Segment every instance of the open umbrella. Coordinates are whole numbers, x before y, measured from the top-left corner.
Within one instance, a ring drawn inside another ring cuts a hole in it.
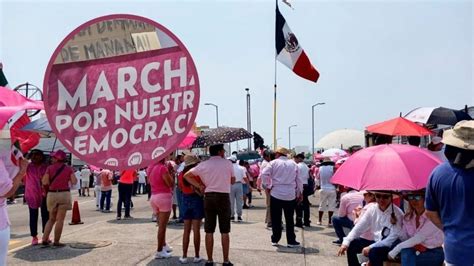
[[[368,132],[394,136],[423,136],[430,135],[433,133],[424,127],[417,124],[409,120],[402,117],[399,117],[392,119],[379,123],[368,126],[366,128]]]
[[[405,118],[414,122],[419,122],[425,124],[435,124],[450,125],[454,125],[458,122],[464,120],[472,120],[472,117],[467,114],[466,112],[442,107],[434,108],[436,107],[420,107],[411,111],[405,115]]]
[[[322,156],[325,157],[329,157],[333,158],[334,157],[338,157],[343,158],[341,157],[347,156],[347,152],[341,149],[335,148],[330,148],[332,149],[328,149],[321,153]]]
[[[237,159],[240,160],[246,160],[244,161],[251,160],[259,159],[262,157],[258,154],[259,153],[255,151],[251,151],[249,152],[239,152],[237,155]]]
[[[337,171],[330,181],[333,183],[343,185],[359,190],[418,190],[426,187],[430,173],[441,161],[426,150],[410,145],[388,144],[373,146],[359,151],[351,156]]]
[[[194,148],[200,148],[209,146],[217,144],[228,143],[244,139],[252,138],[254,136],[249,132],[242,128],[222,127],[218,127],[208,131],[204,131],[201,136],[197,137],[192,146]]]
[[[187,135],[183,140],[178,146],[179,149],[187,149],[191,147],[195,140],[196,140],[197,136],[193,131],[189,131]]]

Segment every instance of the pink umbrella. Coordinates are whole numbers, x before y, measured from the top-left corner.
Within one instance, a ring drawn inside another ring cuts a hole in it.
[[[197,137],[197,136],[193,131],[189,131],[187,135],[183,140],[178,146],[179,149],[185,149],[190,148]]]
[[[353,188],[357,190],[417,190],[425,188],[427,184],[429,176],[434,168],[442,162],[425,150],[411,145],[388,144],[371,147],[361,150],[354,154],[337,170],[336,174],[332,177],[331,182]]]

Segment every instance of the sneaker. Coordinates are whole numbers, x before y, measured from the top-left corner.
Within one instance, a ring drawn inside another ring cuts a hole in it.
[[[333,244],[340,245],[342,244],[342,241],[338,239],[339,240],[336,240],[332,241]]]
[[[311,224],[309,223],[304,223],[304,226],[307,227],[311,227]]]
[[[301,223],[297,223],[296,222],[295,227],[302,228],[303,228],[303,224]]]
[[[229,260],[228,262],[225,262],[221,265],[226,266],[233,266],[233,262],[232,264]]]
[[[172,252],[173,252],[173,248],[167,244],[166,243],[163,247],[163,250],[169,253]]]
[[[244,204],[243,207],[243,209],[249,209],[249,206],[248,206]]]
[[[186,257],[180,257],[179,260],[179,262],[183,264],[187,264],[188,262],[188,258]]]
[[[124,220],[130,220],[135,218],[131,216],[130,216],[126,216],[125,215]]]
[[[295,241],[294,243],[288,244],[287,245],[288,248],[296,248],[300,247],[300,243]]]
[[[37,237],[36,236],[32,238],[32,240],[31,245],[34,246],[39,244],[39,241]]]
[[[237,220],[238,222],[242,222],[243,221],[242,217],[239,216]]]
[[[115,220],[121,220],[121,217],[119,216],[115,218],[117,219]]]
[[[170,258],[172,255],[169,253],[163,250],[161,251],[157,251],[155,254],[155,259],[163,259]]]
[[[279,246],[278,242],[272,242],[272,246]]]
[[[202,261],[204,259],[200,257],[194,257],[193,262],[194,263],[198,263]]]
[[[205,266],[214,266],[214,262],[212,261],[207,261],[205,264]]]

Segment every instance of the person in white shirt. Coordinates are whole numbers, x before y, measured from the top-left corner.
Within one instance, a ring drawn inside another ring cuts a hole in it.
[[[85,191],[87,191],[87,195],[88,197],[90,196],[89,187],[89,182],[91,174],[91,172],[87,165],[86,165],[82,168],[81,173],[81,182],[82,196],[85,196]]]
[[[241,166],[237,163],[237,156],[232,156],[228,158],[232,163],[234,176],[235,176],[235,183],[231,185],[231,191],[229,195],[230,196],[231,210],[231,221],[235,220],[235,210],[237,213],[237,221],[239,222],[243,221],[242,218],[243,196],[243,189],[242,182],[248,183],[247,171],[246,171],[245,167]]]
[[[394,244],[397,239],[401,229],[403,213],[397,206],[394,206],[391,192],[387,191],[373,191],[376,199],[376,204],[371,204],[357,222],[349,234],[343,240],[343,242],[338,252],[338,255],[343,255],[347,252],[347,260],[349,266],[359,266],[360,263],[357,257],[360,252],[369,259],[371,266],[382,266]],[[368,230],[372,231],[373,237],[373,241],[359,237]]]
[[[139,184],[137,189],[137,193],[140,194],[145,194],[147,192],[145,187],[146,183],[146,173],[144,168],[142,168],[138,173],[138,180]]]
[[[333,213],[337,210],[337,198],[336,187],[331,183],[331,179],[334,174],[334,163],[327,157],[325,157],[319,168],[317,178],[320,184],[320,201],[318,221],[318,225],[322,225],[322,220],[324,212],[327,211],[328,213],[328,225],[331,226],[332,224],[332,217]]]
[[[309,170],[308,166],[304,162],[304,157],[305,159],[304,153],[300,153],[295,156],[293,160],[297,163],[298,169],[298,177],[301,181],[303,185],[303,202],[296,204],[296,219],[295,226],[302,228],[303,226],[310,227],[310,206],[308,197],[309,195],[307,191],[309,175]],[[303,223],[304,220],[304,225]]]
[[[73,190],[78,190],[79,197],[83,196],[82,195],[81,182],[81,170],[82,169],[78,168],[77,169],[74,174],[75,174],[76,180],[77,178],[77,183],[73,185],[70,183],[69,185],[72,191]]]
[[[262,179],[262,173],[265,168],[269,166],[270,161],[274,160],[275,159],[275,155],[272,151],[268,150],[265,150],[263,154],[263,160],[260,166],[260,174],[257,180],[257,188],[259,189],[263,189],[265,190],[266,200],[266,215],[265,219],[266,227],[271,229],[272,225],[270,210],[270,190],[265,184]]]

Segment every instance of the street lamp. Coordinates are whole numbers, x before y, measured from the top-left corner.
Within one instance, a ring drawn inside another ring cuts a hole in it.
[[[288,127],[289,137],[288,135],[289,141],[289,148],[291,151],[291,129],[292,127],[296,127],[298,125],[292,125]]]
[[[312,156],[314,156],[315,149],[314,138],[315,138],[314,133],[315,135],[314,130],[314,108],[319,105],[323,105],[326,103],[324,102],[319,102],[321,103],[317,103],[313,105],[312,106]]]
[[[251,128],[251,112],[250,101],[250,97],[249,88],[245,88],[246,92],[247,92],[246,96],[247,112],[247,128],[248,132],[252,133]],[[249,137],[248,142],[248,150],[250,153],[251,149],[251,140]]]
[[[219,123],[218,112],[218,106],[212,103],[205,103],[205,105],[207,105],[214,106],[216,110],[216,120],[217,128],[219,127]]]

